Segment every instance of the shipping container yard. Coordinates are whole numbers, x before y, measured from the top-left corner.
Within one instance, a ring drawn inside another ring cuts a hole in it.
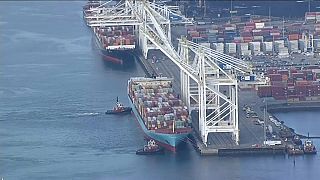
[[[216,50],[239,58],[243,58],[261,55],[267,55],[282,58],[288,57],[294,53],[318,53],[320,49],[320,21],[318,18],[320,13],[314,12],[306,12],[304,21],[282,20],[272,20],[268,18],[258,16],[253,18],[239,17],[239,22],[232,23],[229,21],[219,24],[193,25],[187,27],[187,38],[192,41],[198,43],[206,43],[212,48]]]
[[[305,76],[301,77],[297,74],[293,74],[293,86],[302,86],[304,80],[308,79],[310,84],[316,84],[317,79],[315,73],[319,67],[316,65],[313,70],[308,70],[313,72],[312,76],[305,70],[313,67],[305,67],[309,63],[313,65],[318,63],[313,55],[309,56],[312,52],[306,49],[301,52],[300,48],[303,38],[308,39],[308,31],[303,27],[318,26],[315,24],[304,24],[303,21],[284,21],[280,18],[271,28],[270,22],[262,20],[255,20],[258,22],[253,22],[243,23],[243,29],[239,30],[237,25],[217,25],[199,24],[186,26],[186,33],[188,39],[221,52],[250,61],[255,73],[260,75],[262,72],[267,79],[260,87],[272,86],[267,71],[269,69],[279,67],[279,73],[283,73],[284,68],[295,68],[298,74],[301,71],[305,72]],[[264,98],[272,98],[272,91],[265,92],[265,96],[261,96],[262,93],[252,90],[245,90],[241,91],[240,100],[240,108],[252,104],[255,115],[247,117],[248,113],[239,112],[240,129],[247,129],[241,132],[240,141],[242,145],[238,146],[234,145],[229,136],[222,133],[218,135],[213,134],[209,135],[209,145],[205,147],[202,143],[195,138],[196,146],[202,155],[231,154],[253,154],[257,153],[268,154],[284,153],[285,146],[292,147],[296,147],[293,139],[296,134],[291,128],[270,117],[265,120],[263,114]],[[179,68],[173,68],[174,64],[169,60],[163,61],[160,54],[155,53],[156,61],[152,58],[146,61],[156,74],[161,74],[169,77],[173,77],[177,80],[175,88],[179,90],[179,74],[175,73]],[[300,103],[317,98],[316,96],[301,98],[296,98],[303,92],[297,90],[298,93],[292,92],[285,101],[290,103],[301,99]],[[240,82],[249,83],[254,83],[257,79],[257,75],[240,76],[237,77]],[[276,97],[269,101],[270,108],[276,107],[280,96],[279,90],[275,87],[273,92],[278,93]],[[194,130],[196,131],[193,135],[197,138],[197,117],[191,114]],[[183,30],[177,26],[174,38],[183,35]],[[219,67],[226,70],[230,68],[224,64],[220,64]],[[264,122],[266,122],[266,138],[264,138]],[[296,108],[296,106],[292,105],[285,108]],[[290,83],[291,76],[287,77]],[[302,58],[306,60],[301,63]],[[250,134],[255,131],[255,135]],[[281,37],[283,33],[285,38]],[[286,25],[282,28],[283,23]],[[314,85],[313,89],[318,86]],[[286,76],[282,77],[286,80]],[[319,103],[316,107],[318,109]]]

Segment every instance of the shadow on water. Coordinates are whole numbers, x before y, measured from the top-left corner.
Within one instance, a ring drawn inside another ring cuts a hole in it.
[[[111,62],[110,62],[106,60],[105,59],[102,55],[99,55],[101,60],[102,60],[105,68],[109,70],[112,69],[112,70],[121,71],[129,72],[134,70],[136,69],[136,65],[135,60],[136,59],[132,58],[132,61],[127,61],[123,64],[118,64]]]

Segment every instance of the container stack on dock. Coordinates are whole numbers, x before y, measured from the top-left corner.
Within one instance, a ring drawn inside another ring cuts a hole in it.
[[[278,100],[298,101],[313,100],[320,100],[320,66],[310,66],[303,70],[298,70],[293,68],[288,70],[273,69],[269,69],[267,73],[269,78],[269,85],[259,86],[257,92],[259,97],[272,97]]]
[[[320,22],[320,12],[306,12],[305,15],[305,22],[308,23],[316,23]]]
[[[187,38],[192,41],[198,43],[210,43],[212,48],[230,55],[240,57],[262,54],[279,56],[280,58],[287,57],[292,53],[306,52],[311,50],[307,50],[308,38],[303,34],[312,34],[314,43],[313,51],[317,52],[320,51],[320,42],[318,42],[320,38],[320,12],[311,12],[306,14],[306,21],[314,20],[313,24],[305,24],[302,22],[287,23],[271,22],[268,19],[260,18],[242,19],[245,21],[237,21],[232,23],[228,22],[219,25],[193,25],[187,27]],[[244,43],[249,45],[250,55],[246,48],[242,48]],[[233,42],[236,44],[236,53],[233,52],[234,48]],[[279,41],[283,41],[285,43],[279,43]],[[223,45],[218,45],[218,43],[223,43]],[[319,21],[316,21],[318,17]]]
[[[159,131],[168,133],[176,131],[187,128],[189,123],[189,114],[186,106],[184,106],[182,101],[174,94],[171,81],[165,80],[141,81],[139,80],[135,81],[134,78],[131,82],[129,93],[133,99],[134,104],[137,108],[148,130],[154,130],[157,132]]]

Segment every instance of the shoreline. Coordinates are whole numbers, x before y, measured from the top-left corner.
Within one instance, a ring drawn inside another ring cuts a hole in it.
[[[320,110],[320,102],[318,101],[309,101],[305,102],[285,103],[274,103],[268,104],[267,111],[271,113],[280,112],[284,112],[301,111],[315,111]]]

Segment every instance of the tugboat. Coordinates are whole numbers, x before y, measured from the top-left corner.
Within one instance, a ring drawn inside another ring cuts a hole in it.
[[[317,152],[316,148],[312,141],[310,140],[309,139],[309,132],[308,134],[308,138],[304,143],[303,149],[305,154],[316,154]]]
[[[288,155],[303,155],[304,153],[304,151],[298,147],[294,146],[292,146],[287,149],[288,151]]]
[[[303,149],[305,154],[316,154],[317,152],[316,148],[312,141],[310,140],[306,140],[304,144],[304,145]]]
[[[116,105],[112,110],[108,110],[104,113],[107,114],[127,114],[131,112],[132,108],[130,107],[124,107],[123,104],[120,103],[118,97],[117,98]]]
[[[137,150],[136,153],[138,155],[147,155],[158,154],[162,154],[164,153],[164,149],[159,147],[155,142],[155,141],[151,139],[152,140],[148,141],[148,144],[143,147],[145,148]]]
[[[302,144],[302,142],[299,136],[297,135],[295,135],[293,139],[293,143],[299,146],[303,145]]]

